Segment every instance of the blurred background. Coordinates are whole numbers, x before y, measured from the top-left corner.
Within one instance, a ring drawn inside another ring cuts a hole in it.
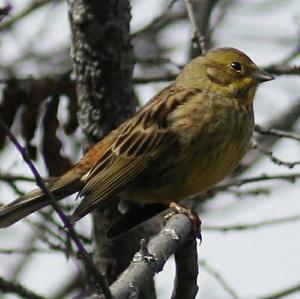
[[[221,184],[230,184],[223,190],[210,195],[204,204],[197,205],[203,224],[203,242],[198,247],[200,273],[198,298],[212,299],[243,298],[300,298],[300,241],[299,237],[300,223],[299,183],[300,173],[300,141],[269,134],[255,133],[257,148],[250,151],[235,174]],[[2,19],[0,25],[0,114],[19,139],[25,145],[43,177],[57,176],[81,157],[80,141],[82,137],[76,118],[77,109],[70,54],[70,30],[66,2],[58,0],[0,0],[0,7],[9,7],[9,15]],[[207,27],[207,39],[209,47],[229,46],[238,48],[249,55],[259,65],[277,75],[277,79],[261,86],[256,94],[255,105],[256,123],[264,128],[274,128],[300,134],[300,68],[295,67],[300,64],[300,3],[296,0],[218,0],[213,2]],[[9,281],[19,282],[24,286],[46,298],[74,298],[82,284],[79,267],[76,260],[68,256],[61,244],[61,233],[56,216],[45,212],[31,216],[26,220],[0,232],[0,276]],[[192,30],[183,1],[141,0],[131,0],[132,11],[131,28],[135,59],[134,75],[135,91],[140,103],[147,101],[174,78],[182,66],[190,59]],[[32,176],[18,153],[0,132],[0,203],[7,203],[35,186]],[[157,298],[170,298],[174,273],[174,265],[171,258],[161,273],[156,276]],[[76,226],[87,246],[91,250],[90,234],[91,226],[88,215]],[[64,201],[65,210],[72,209],[73,200]],[[20,298],[12,294],[4,294],[1,298]]]

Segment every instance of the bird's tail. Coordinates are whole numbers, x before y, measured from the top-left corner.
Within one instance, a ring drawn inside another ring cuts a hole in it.
[[[6,205],[0,206],[0,228],[4,228],[11,225],[32,213],[48,205],[49,203],[42,190],[38,188],[18,198],[12,202]],[[61,199],[76,192],[80,189],[81,185],[81,175],[72,169],[64,175],[52,181],[47,184],[48,189],[52,192],[57,200]]]

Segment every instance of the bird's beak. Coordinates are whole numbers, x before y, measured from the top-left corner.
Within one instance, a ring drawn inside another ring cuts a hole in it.
[[[268,81],[275,79],[275,77],[262,69],[257,69],[251,73],[251,76],[254,78],[260,83]]]

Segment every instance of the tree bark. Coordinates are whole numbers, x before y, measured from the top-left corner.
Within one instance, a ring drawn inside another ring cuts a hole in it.
[[[130,41],[129,23],[131,18],[129,0],[68,0],[68,5],[72,36],[72,54],[77,84],[77,93],[80,110],[78,115],[80,125],[85,135],[84,147],[85,151],[110,131],[115,128],[135,111],[136,105],[132,82],[133,58],[133,51]],[[110,285],[129,264],[134,254],[138,250],[140,236],[146,237],[140,228],[129,235],[115,241],[107,241],[106,236],[107,230],[119,215],[116,201],[113,205],[104,211],[98,210],[93,213],[93,222],[94,258],[97,265],[105,275]],[[155,294],[153,280],[150,280],[138,298],[150,299],[155,298]]]

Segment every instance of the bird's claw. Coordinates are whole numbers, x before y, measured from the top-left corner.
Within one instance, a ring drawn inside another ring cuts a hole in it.
[[[169,207],[171,210],[171,212],[165,215],[163,221],[164,219],[164,224],[173,216],[177,214],[182,214],[186,216],[190,219],[192,226],[192,230],[195,234],[198,239],[202,242],[201,227],[201,221],[198,215],[187,208],[174,202],[171,202],[169,206]]]

